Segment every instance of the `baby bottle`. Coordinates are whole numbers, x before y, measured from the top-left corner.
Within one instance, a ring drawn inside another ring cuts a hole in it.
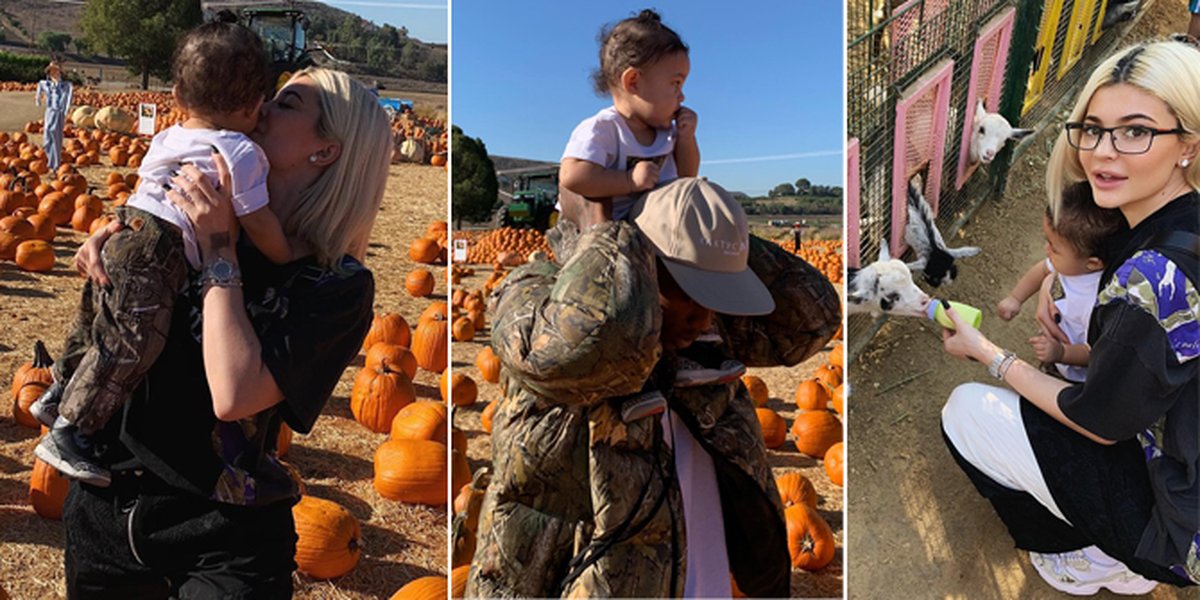
[[[939,324],[948,329],[954,329],[954,323],[945,312],[944,301],[934,298],[928,304],[926,311],[927,318],[935,321]],[[978,329],[982,319],[982,312],[978,309],[969,305],[948,300],[948,304],[954,309],[963,320]]]

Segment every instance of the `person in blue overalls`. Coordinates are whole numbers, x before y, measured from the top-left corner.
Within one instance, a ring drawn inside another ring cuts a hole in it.
[[[38,83],[35,98],[36,105],[41,105],[44,97],[46,109],[44,120],[44,149],[47,155],[50,170],[57,170],[61,160],[63,130],[66,117],[71,104],[73,91],[71,83],[63,79],[60,64],[52,60],[46,68],[47,78]]]

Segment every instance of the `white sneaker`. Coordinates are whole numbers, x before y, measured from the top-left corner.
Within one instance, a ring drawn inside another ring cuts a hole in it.
[[[1129,595],[1146,595],[1157,586],[1157,582],[1145,578],[1131,571],[1122,563],[1106,554],[1095,545],[1080,550],[1057,554],[1029,553],[1033,567],[1049,585],[1057,590],[1073,595],[1092,595],[1098,593],[1101,588],[1105,588],[1116,594]]]

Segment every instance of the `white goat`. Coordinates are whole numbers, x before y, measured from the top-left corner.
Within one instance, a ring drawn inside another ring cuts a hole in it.
[[[913,283],[912,274],[903,261],[891,258],[888,251],[886,239],[881,243],[879,260],[860,269],[848,269],[847,296],[847,314],[868,313],[877,316],[884,314],[902,316],[923,317],[930,297]]]
[[[976,106],[969,152],[969,159],[972,164],[990,164],[1008,140],[1019,140],[1033,133],[1032,129],[1013,128],[1004,117],[996,113],[988,113],[984,107],[983,101],[979,100]]]

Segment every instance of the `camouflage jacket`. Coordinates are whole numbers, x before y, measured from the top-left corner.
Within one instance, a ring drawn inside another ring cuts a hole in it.
[[[787,596],[789,569],[783,514],[752,403],[742,383],[672,389],[674,356],[662,354],[659,340],[661,321],[653,248],[631,225],[617,221],[573,236],[564,222],[555,251],[563,267],[539,260],[512,271],[492,297],[493,346],[502,363],[501,384],[505,391],[493,417],[493,475],[483,503],[467,595],[485,597],[682,596],[686,549],[680,489],[674,478],[674,459],[657,416],[624,423],[612,398],[636,392],[652,377],[713,459],[724,506],[729,562],[741,589],[751,595]],[[796,364],[823,346],[841,322],[835,289],[817,271],[775,245],[752,238],[751,265],[776,298],[777,310],[771,316],[752,318],[719,317],[719,327],[731,356],[751,365]]]

